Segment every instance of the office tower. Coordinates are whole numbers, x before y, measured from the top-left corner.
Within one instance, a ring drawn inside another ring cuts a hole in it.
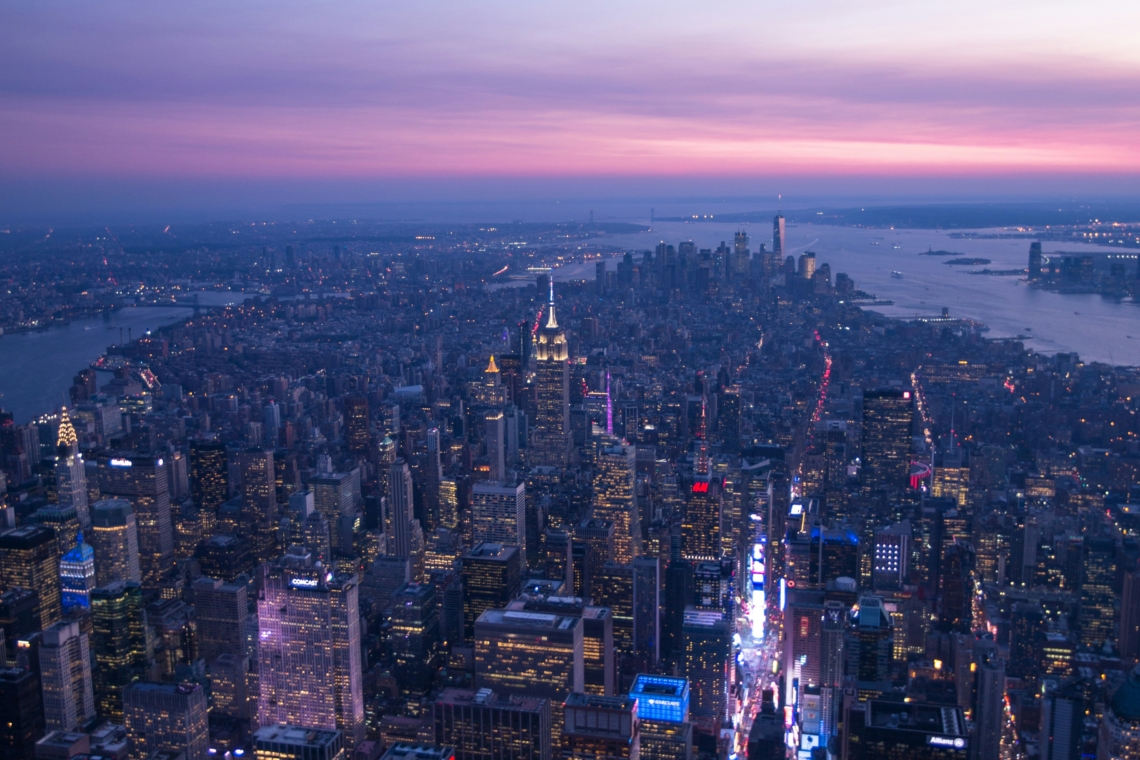
[[[16,649],[20,640],[28,641],[36,632],[41,630],[38,593],[30,589],[18,587],[0,593],[0,628],[3,632],[3,639],[0,643],[7,647],[7,652],[0,652],[0,654],[10,653]]]
[[[1046,631],[1042,611],[1038,605],[1025,602],[1017,602],[1012,605],[1009,630],[1010,634],[1008,672],[1011,677],[1020,679],[1037,677],[1040,673],[1043,655],[1043,649]]]
[[[260,728],[253,733],[253,747],[255,760],[347,760],[348,754],[343,733],[336,730],[315,730],[308,727],[289,725],[274,725]]]
[[[207,724],[207,700],[205,690],[199,683],[147,683],[134,683],[123,691],[125,725],[132,744],[134,758],[147,758],[158,749],[174,753],[184,753],[186,760],[207,760],[209,740]]]
[[[193,600],[197,623],[197,641],[199,657],[209,665],[217,658],[224,655],[242,656],[246,654],[245,633],[248,617],[247,585],[243,583],[227,583],[217,579],[203,577],[195,580],[192,587]]]
[[[591,598],[594,604],[611,609],[613,624],[613,646],[620,665],[621,660],[633,656],[633,611],[634,577],[632,565],[622,565],[610,562],[592,573]]]
[[[1125,681],[1112,696],[1106,708],[1100,725],[1097,746],[1097,760],[1123,760],[1140,756],[1140,664],[1129,673]]]
[[[660,560],[655,557],[636,557],[633,562],[633,646],[635,654],[645,657],[651,667],[658,662],[661,652],[661,628],[660,613],[662,606],[663,579]]]
[[[972,551],[968,544],[955,542],[945,550],[939,563],[939,600],[938,609],[939,613],[938,626],[941,631],[968,633],[972,628],[973,599],[970,573],[974,563]],[[1111,630],[1111,617],[1109,626]]]
[[[392,528],[390,532],[393,543],[393,555],[412,558],[418,550],[422,555],[423,544],[422,529],[414,516],[413,501],[413,484],[410,470],[404,459],[398,458],[389,468],[389,490],[388,503],[392,518]]]
[[[843,577],[854,579],[859,578],[859,538],[853,530],[845,528],[832,529],[821,528],[812,530],[810,537],[811,556],[808,564],[810,581],[821,588],[831,582]]]
[[[59,573],[59,548],[55,533],[52,529],[39,526],[28,526],[8,530],[0,535],[0,588],[6,591],[18,587],[31,589],[39,595],[39,629],[45,629],[62,617],[61,588]]]
[[[1115,545],[1110,537],[1085,537],[1080,591],[1080,605],[1078,619],[1081,645],[1098,648],[1106,641],[1114,638],[1115,611],[1114,606],[1115,596],[1112,587],[1116,569],[1115,558]]]
[[[843,730],[843,757],[849,760],[881,760],[885,758],[906,758],[910,760],[966,760],[972,756],[965,720],[960,708],[922,702],[905,703],[873,699],[865,701],[851,700],[847,707]],[[998,756],[978,755],[977,757],[994,757]]]
[[[551,702],[547,699],[528,697],[503,697],[486,688],[478,691],[446,687],[432,703],[431,720],[435,745],[454,747],[456,760],[499,760],[506,757],[512,760],[552,760],[551,733]]]
[[[485,446],[489,463],[489,476],[488,480],[492,483],[504,482],[506,478],[505,426],[503,411],[497,409],[486,413],[484,417],[485,429]]]
[[[98,461],[99,487],[103,497],[128,499],[132,504],[137,524],[141,575],[143,584],[150,587],[158,587],[167,581],[174,568],[174,551],[173,528],[169,497],[166,461],[161,457],[130,455],[100,457]]]
[[[7,760],[32,760],[35,756],[35,743],[44,735],[44,717],[42,708],[39,679],[33,668],[3,667],[0,671],[0,756]]]
[[[440,430],[436,427],[432,427],[427,430],[425,438],[426,446],[426,460],[424,464],[424,482],[423,486],[424,508],[429,527],[433,531],[441,527],[448,527],[444,522],[442,511],[442,475]],[[454,520],[449,518],[453,530],[455,526]]]
[[[853,616],[853,628],[849,647],[847,673],[861,682],[874,683],[889,681],[894,649],[893,621],[883,605],[882,598],[866,596],[859,599],[858,609]]]
[[[211,441],[193,440],[189,443],[190,484],[192,500],[199,508],[215,512],[229,497],[229,484],[227,450],[224,443]]]
[[[627,696],[600,696],[581,693],[571,693],[563,702],[564,718],[561,740],[562,758],[577,760],[638,760],[640,739],[637,701]]]
[[[570,446],[569,379],[568,349],[566,339],[556,320],[553,296],[553,286],[551,282],[547,319],[545,324],[538,334],[535,352],[536,362],[536,414],[534,432],[530,442],[528,461],[529,466],[543,466],[566,467]]]
[[[441,527],[453,531],[458,531],[460,526],[459,513],[459,492],[457,480],[451,478],[442,478],[440,482],[439,492],[440,512],[439,520]]]
[[[846,668],[846,642],[848,609],[842,602],[832,599],[825,599],[822,619],[820,647],[820,675],[821,729],[820,734],[825,740],[836,733],[840,714]]]
[[[785,219],[782,214],[778,214],[774,217],[773,224],[773,254],[778,260],[782,260],[784,256],[785,240]]]
[[[242,481],[242,512],[243,524],[258,562],[265,562],[277,555],[276,534],[279,521],[276,498],[276,483],[273,451],[259,449],[249,449],[239,453],[238,458]]]
[[[281,420],[281,408],[275,400],[271,399],[263,406],[262,420],[265,436],[265,445],[270,448],[276,448],[279,443]]]
[[[544,562],[543,577],[564,583],[564,590],[569,595],[574,586],[572,551],[573,539],[570,533],[564,530],[548,528],[544,532],[543,540],[544,554]]]
[[[717,434],[721,444],[722,453],[732,456],[739,456],[741,449],[741,404],[739,388],[725,388],[719,395],[717,403]]]
[[[89,592],[97,585],[95,571],[94,552],[91,546],[83,542],[83,534],[78,534],[77,544],[61,558],[59,571],[61,587],[61,601],[63,610],[67,612],[73,609],[83,610],[89,608]]]
[[[393,673],[403,695],[407,697],[424,697],[431,690],[439,657],[440,621],[438,600],[435,585],[428,583],[407,583],[395,592],[388,610],[387,618],[392,654],[394,660]]]
[[[527,550],[526,529],[526,501],[524,484],[510,485],[493,482],[483,481],[475,484],[472,489],[471,517],[473,542],[477,544],[482,542],[516,545],[524,556]]]
[[[935,457],[931,489],[931,495],[937,498],[949,498],[955,501],[959,509],[965,509],[968,505],[970,473],[969,459],[967,450],[959,446],[954,446],[947,450],[939,451]]]
[[[581,618],[583,626],[583,650],[584,692],[601,695],[613,695],[615,680],[615,653],[612,610],[607,607],[587,605],[581,598],[573,597],[538,596],[527,594],[509,605],[508,609],[564,616],[573,616]]]
[[[572,692],[582,691],[584,682],[583,626],[579,617],[496,609],[488,609],[481,614],[474,625],[476,688],[488,688],[505,694],[549,699],[552,703],[560,701]]]
[[[141,582],[137,526],[133,508],[127,499],[106,499],[94,503],[91,507],[92,527],[87,537],[93,551],[97,586],[106,586],[118,581],[130,581]]]
[[[364,717],[357,576],[314,567],[308,557],[288,555],[265,567],[263,593],[258,602],[259,722],[263,725],[281,722],[315,728],[342,730],[353,744],[363,740]]]
[[[901,588],[908,578],[910,554],[910,530],[909,523],[904,523],[880,530],[874,532],[874,550],[872,573],[872,587],[877,590],[896,590]]]
[[[785,743],[782,717],[776,715],[773,691],[766,689],[762,691],[761,706],[759,713],[754,720],[748,737],[747,750],[747,760],[785,760],[787,753]]]
[[[823,655],[821,651],[825,601],[825,592],[798,588],[786,591],[784,652],[783,657],[786,676],[784,704],[794,704],[797,696],[802,695],[807,687],[820,687]]]
[[[816,258],[814,252],[806,251],[799,256],[798,273],[799,277],[805,280],[811,280],[815,273],[816,269]]]
[[[145,670],[147,657],[146,617],[143,606],[141,586],[136,582],[118,581],[108,586],[95,589],[91,595],[93,631],[91,646],[94,657],[93,684],[98,713],[116,723],[123,723],[122,690],[141,676]]]
[[[370,444],[370,416],[368,398],[362,395],[350,395],[343,398],[343,409],[345,421],[345,441],[350,451],[356,454],[366,453]]]
[[[44,631],[39,650],[39,662],[45,724],[46,730],[73,731],[95,716],[95,709],[88,636],[80,631],[79,622],[61,622],[52,625]]]
[[[1134,662],[1140,660],[1140,571],[1133,570],[1124,574],[1121,603],[1120,620],[1119,647],[1121,657],[1127,662]]]
[[[868,495],[881,493],[890,494],[901,493],[909,484],[912,415],[912,393],[908,390],[887,389],[865,392],[863,398],[862,443],[862,462],[861,477],[863,494]]]
[[[591,517],[612,522],[615,528],[613,561],[627,565],[643,553],[641,524],[635,496],[636,474],[635,447],[614,442],[598,451]]]
[[[994,650],[989,650],[983,654],[977,664],[977,708],[974,713],[976,725],[974,739],[975,756],[981,758],[996,757],[1000,755],[1001,734],[1005,720],[1005,662],[999,658]]]
[[[227,534],[215,534],[199,544],[194,554],[203,575],[229,582],[234,581],[240,574],[252,575],[258,564],[250,542],[246,537]]]
[[[1030,246],[1028,265],[1028,278],[1032,282],[1041,280],[1043,259],[1042,244],[1038,241],[1033,241]]]
[[[249,657],[223,654],[207,664],[212,701],[212,711],[242,721],[251,719],[251,701],[250,694],[251,678]]]
[[[79,452],[77,437],[65,406],[62,411],[57,442],[57,456],[55,468],[57,500],[60,505],[74,507],[81,527],[85,530],[90,524],[86,473],[83,457]]]
[[[1046,679],[1043,685],[1041,727],[1039,747],[1041,760],[1082,760],[1081,742],[1086,711],[1086,696],[1081,678],[1059,683],[1056,679]]]
[[[519,587],[522,575],[521,556],[517,546],[505,545],[494,543],[479,543],[462,556],[460,574],[463,582],[464,604],[464,636],[469,641],[473,640],[476,619],[486,610],[504,606],[513,599]]]
[[[715,479],[698,479],[686,490],[684,518],[682,524],[682,555],[685,559],[693,561],[708,560],[719,560],[722,552],[721,531],[723,503],[723,496],[719,481]]]
[[[640,759],[645,760],[689,760],[692,753],[692,725],[689,721],[689,688],[687,678],[640,674],[634,680],[629,696],[636,702],[640,726]]]
[[[728,687],[732,640],[731,627],[723,612],[703,611],[690,607],[685,609],[682,631],[682,672],[689,682],[691,693],[691,713],[694,724],[701,726],[707,733],[717,730],[726,716]]]
[[[584,562],[582,568],[575,568],[575,581],[576,587],[581,584],[581,595],[593,595],[596,585],[595,578],[606,564],[612,561],[614,556],[615,530],[613,523],[605,520],[587,519],[579,524],[575,532],[575,549],[580,546],[584,549]]]

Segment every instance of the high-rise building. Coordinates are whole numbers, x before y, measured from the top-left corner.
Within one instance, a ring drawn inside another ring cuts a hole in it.
[[[323,729],[340,729],[355,744],[363,739],[364,717],[357,576],[314,567],[308,556],[288,555],[265,567],[262,595],[258,602],[259,722],[263,725],[285,723]]]
[[[99,457],[98,463],[99,489],[103,497],[128,499],[132,504],[138,529],[140,567],[143,584],[150,587],[160,587],[168,580],[174,568],[174,548],[173,525],[170,505],[166,461],[160,456],[143,456],[130,454]]]
[[[975,719],[974,745],[975,756],[979,758],[999,757],[1002,731],[1005,723],[1005,680],[1006,674],[1005,663],[992,649],[985,652],[977,663],[977,707],[974,713]]]
[[[344,760],[348,757],[343,732],[336,730],[316,730],[306,727],[281,724],[259,728],[253,735],[254,757],[258,760]]]
[[[847,707],[843,728],[843,757],[849,760],[881,760],[885,758],[906,758],[910,760],[964,760],[973,757],[964,717],[960,708],[923,702],[904,703],[874,699],[866,701],[851,700]],[[997,755],[977,755],[977,757],[997,757]]]
[[[1035,241],[1031,243],[1029,255],[1028,268],[1028,275],[1031,282],[1039,281],[1041,278],[1043,261],[1044,259],[1042,249],[1042,245],[1040,241]]]
[[[189,455],[190,471],[189,475],[192,501],[200,508],[214,512],[229,498],[228,458],[225,444],[213,441],[192,440],[189,445]]]
[[[344,745],[344,735],[338,730],[317,730],[304,726],[277,725],[261,727],[253,733],[253,757],[258,760],[344,760],[348,758],[348,751]]]
[[[197,624],[198,654],[208,665],[222,655],[244,656],[246,652],[245,633],[248,617],[247,586],[243,583],[226,583],[221,580],[204,577],[196,579],[192,587],[194,606]]]
[[[643,720],[651,720],[677,722],[687,722],[689,718],[690,702],[689,681],[685,678],[645,674],[639,674],[634,680],[629,696],[637,702],[639,717]]]
[[[588,519],[582,521],[576,528],[574,549],[583,548],[584,554],[582,566],[575,569],[575,586],[582,588],[579,595],[592,596],[595,590],[595,578],[599,577],[606,564],[613,561],[615,527],[611,521],[596,519]]]
[[[849,644],[847,673],[861,682],[876,683],[889,681],[894,651],[894,637],[893,622],[880,597],[866,596],[859,599],[858,609],[852,617],[853,627]]]
[[[1113,585],[1116,569],[1114,540],[1106,537],[1085,537],[1080,592],[1080,605],[1078,618],[1081,644],[1096,648],[1103,646],[1104,642],[1114,638],[1115,600]]]
[[[370,443],[370,416],[368,398],[362,395],[350,395],[343,398],[343,404],[345,423],[345,441],[350,451],[357,454],[367,453]]]
[[[640,752],[640,728],[638,716],[638,702],[629,696],[600,696],[582,693],[570,693],[563,703],[564,719],[561,740],[562,757],[566,760],[638,760]]]
[[[424,509],[429,527],[433,531],[441,527],[448,527],[444,520],[442,504],[443,495],[442,484],[441,437],[438,427],[432,427],[427,430],[425,438],[426,446],[426,460],[424,464],[424,481],[423,485]],[[448,520],[451,529],[455,529],[455,521],[450,519],[450,514]]]
[[[886,389],[865,392],[863,398],[862,443],[862,463],[861,476],[863,493],[868,495],[880,493],[901,493],[909,484],[912,415],[913,411],[912,393],[908,390]]]
[[[784,654],[784,666],[786,675],[784,704],[794,704],[797,695],[802,695],[807,687],[820,687],[822,666],[822,629],[824,618],[825,592],[797,588],[786,591]]]
[[[260,449],[248,449],[238,454],[242,481],[242,509],[243,525],[249,536],[255,556],[260,563],[268,561],[277,555],[276,532],[279,526],[279,519],[276,497],[276,483],[273,451]]]
[[[84,460],[79,452],[76,434],[65,407],[62,411],[57,441],[57,456],[55,468],[57,500],[60,505],[71,506],[75,508],[81,528],[86,529],[90,524],[88,505],[88,491]]]
[[[580,618],[576,617],[498,609],[489,609],[481,614],[475,624],[475,658],[476,684],[478,688],[490,688],[503,694],[544,698],[558,703],[572,692],[582,691],[584,682],[583,626]]]
[[[521,553],[526,554],[526,508],[525,485],[521,483],[513,485],[484,481],[475,484],[472,489],[471,520],[472,524],[472,535],[474,543],[488,542],[518,546]]]
[[[782,214],[778,214],[774,217],[773,224],[773,254],[778,260],[782,260],[785,254],[785,234],[786,230],[785,223],[785,219]]]
[[[0,593],[0,628],[3,632],[3,644],[7,646],[9,652],[14,651],[21,640],[28,641],[36,632],[41,631],[38,593],[22,586]]]
[[[144,674],[147,658],[146,622],[141,586],[136,582],[119,581],[108,586],[95,589],[91,595],[93,631],[91,644],[94,660],[93,681],[94,693],[99,713],[113,722],[122,724],[123,718],[122,690]]]
[[[506,481],[506,461],[505,428],[504,415],[501,409],[489,411],[484,415],[485,435],[485,445],[489,466],[489,476],[488,480],[492,483],[500,483]]]
[[[463,597],[465,638],[469,641],[473,640],[476,620],[488,609],[503,607],[512,600],[519,587],[522,575],[521,556],[517,546],[489,543],[479,543],[462,556],[460,573],[463,586]]]
[[[252,718],[250,690],[251,684],[250,657],[223,654],[208,663],[208,672],[212,701],[212,710],[221,715],[244,721]]]
[[[1042,688],[1042,709],[1040,743],[1040,757],[1044,760],[1081,760],[1082,754],[1081,748],[1086,705],[1085,685],[1080,678],[1060,683],[1055,679],[1045,679]]]
[[[62,617],[61,588],[59,572],[59,547],[54,529],[32,525],[6,531],[0,535],[0,589],[6,591],[16,587],[28,588],[36,592],[39,598],[40,629],[46,629]]]
[[[592,513],[594,518],[612,522],[614,526],[614,553],[613,560],[621,564],[628,564],[643,553],[642,544],[642,531],[635,493],[636,475],[635,447],[612,441],[598,452],[594,483],[594,495]]]
[[[732,639],[731,628],[723,612],[699,610],[690,607],[685,609],[682,631],[682,671],[689,681],[691,692],[691,712],[694,724],[702,726],[708,733],[717,730],[726,715]]]
[[[551,702],[547,699],[520,696],[506,697],[497,695],[490,689],[470,690],[447,688],[442,691],[432,704],[432,721],[435,745],[454,747],[456,760],[499,760],[504,757],[513,760],[552,760],[551,733]]]
[[[953,446],[946,450],[938,452],[935,458],[931,489],[932,497],[953,499],[957,504],[959,509],[965,509],[968,505],[970,470],[968,451],[960,446]]]
[[[41,699],[39,678],[33,668],[5,667],[0,669],[0,756],[7,760],[32,760],[35,756],[35,743],[44,735],[44,718]]]
[[[387,613],[387,619],[393,659],[393,673],[403,695],[410,697],[424,697],[431,689],[438,664],[440,633],[440,620],[438,599],[435,586],[430,583],[407,583],[395,592]]]
[[[388,504],[391,511],[393,555],[410,558],[413,566],[413,578],[419,577],[423,562],[424,541],[422,527],[414,515],[413,498],[413,484],[410,470],[406,462],[402,459],[396,459],[389,469],[389,489]]]
[[[93,551],[97,586],[106,586],[119,581],[141,582],[137,525],[131,502],[125,499],[106,499],[94,503],[91,508],[92,526],[87,538]]]
[[[96,579],[93,547],[83,542],[83,533],[77,535],[77,544],[60,559],[61,603],[65,612],[75,609],[85,610],[90,606],[90,591],[97,586]]]
[[[723,497],[720,480],[704,478],[695,480],[687,490],[682,528],[682,555],[685,559],[693,561],[710,560],[719,560],[722,552],[721,529],[722,521]]]
[[[87,635],[81,631],[78,622],[61,622],[54,624],[44,631],[39,650],[39,662],[45,725],[48,730],[70,731],[74,730],[95,716],[95,704],[92,681],[91,664]]]
[[[149,757],[157,750],[184,754],[185,760],[208,760],[209,736],[207,724],[207,700],[205,690],[199,683],[155,683],[141,682],[130,685],[123,693],[125,725],[132,744],[132,759],[139,760]]]
[[[1120,654],[1124,660],[1133,662],[1140,661],[1140,571],[1134,570],[1124,574],[1123,586],[1121,599],[1119,645]]]
[[[568,347],[565,336],[556,320],[552,284],[551,284],[546,323],[538,334],[535,352],[537,370],[535,402],[536,410],[535,425],[528,452],[528,464],[532,466],[544,466],[565,467],[568,462],[570,442],[569,387]]]
[[[1110,700],[1100,725],[1097,744],[1097,760],[1124,760],[1140,756],[1140,664],[1129,673],[1124,682],[1113,695]]]

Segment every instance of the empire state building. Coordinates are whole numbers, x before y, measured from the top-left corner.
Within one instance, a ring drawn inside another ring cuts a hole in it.
[[[536,379],[536,415],[534,435],[531,447],[531,465],[564,467],[568,464],[569,444],[569,381],[568,350],[565,336],[557,322],[553,297],[553,284],[551,284],[548,319],[538,335],[535,353],[537,366]]]

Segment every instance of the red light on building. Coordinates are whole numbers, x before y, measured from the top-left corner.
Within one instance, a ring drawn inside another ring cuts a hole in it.
[[[695,482],[692,487],[692,493],[707,493],[709,486],[709,482]]]

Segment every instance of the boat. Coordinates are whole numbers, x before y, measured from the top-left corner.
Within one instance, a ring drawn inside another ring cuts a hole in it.
[[[896,270],[891,272],[891,277],[895,279],[901,279],[903,278],[903,274],[899,271]]]

